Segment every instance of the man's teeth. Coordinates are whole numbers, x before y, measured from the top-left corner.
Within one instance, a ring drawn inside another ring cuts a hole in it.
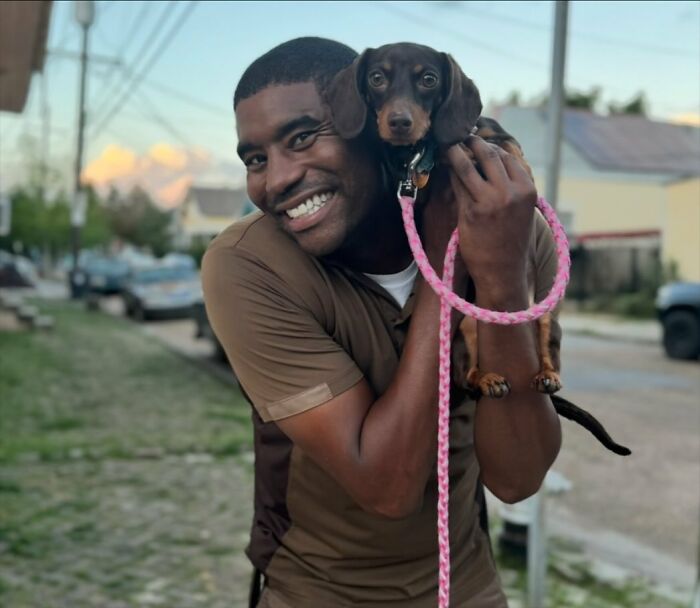
[[[329,192],[315,195],[302,203],[295,208],[285,211],[290,218],[297,218],[315,213],[322,208],[329,199],[333,196],[334,192]]]

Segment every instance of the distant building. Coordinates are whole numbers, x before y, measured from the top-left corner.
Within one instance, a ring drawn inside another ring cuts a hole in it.
[[[645,259],[655,260],[666,268],[674,265],[681,278],[700,282],[700,128],[654,121],[643,117],[626,115],[602,116],[583,111],[569,109],[564,111],[561,171],[557,211],[574,245],[588,250],[597,249],[618,250],[617,265],[625,258],[621,250],[629,251],[629,270],[610,267],[595,269],[602,273],[639,274],[633,282],[647,271]],[[544,190],[547,125],[546,111],[539,108],[505,106],[497,108],[490,114],[518,139],[533,170],[539,191]]]
[[[188,248],[196,241],[204,244],[232,223],[255,208],[248,198],[245,190],[237,189],[198,187],[194,186],[189,191],[184,201],[175,214],[174,239],[177,246],[181,248]]]

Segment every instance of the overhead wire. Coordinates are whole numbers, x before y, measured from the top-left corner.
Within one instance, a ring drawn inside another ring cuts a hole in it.
[[[161,43],[151,56],[143,69],[130,80],[128,87],[106,114],[104,118],[94,128],[91,133],[92,138],[97,137],[100,133],[114,118],[155,64],[175,38],[177,33],[185,23],[198,3],[198,0],[193,0],[188,5],[171,28],[161,40]]]
[[[418,15],[411,11],[407,11],[395,4],[391,4],[384,2],[375,2],[375,6],[380,7],[381,9],[394,14],[414,24],[419,24],[444,33],[466,44],[482,48],[492,54],[499,55],[526,66],[535,69],[540,70],[548,67],[546,64],[519,54],[509,52],[500,47],[474,37],[472,33],[463,29],[452,28],[424,15]]]
[[[117,62],[110,65],[108,71],[105,75],[102,86],[105,93],[101,100],[107,99],[107,88],[110,84],[119,67],[126,64],[126,54],[128,49],[137,38],[139,31],[147,21],[147,17],[153,5],[149,2],[142,2],[140,10],[134,13],[134,19],[126,30],[126,36],[118,47],[111,44],[103,37],[101,38],[115,51],[117,58]],[[160,25],[156,24],[154,33]],[[101,19],[99,24],[103,23]],[[101,33],[101,30],[97,30]]]
[[[149,34],[145,37],[142,45],[136,53],[132,71],[136,71],[141,62],[145,61],[150,50],[156,43],[158,39],[158,33],[164,26],[170,15],[174,14],[170,7],[176,6],[176,0],[171,0],[163,9],[159,14]],[[90,122],[94,124],[104,119],[106,110],[117,96],[129,86],[129,82],[118,81],[110,88],[106,88],[101,98],[95,105],[96,109],[92,113],[93,118]],[[119,60],[125,60],[121,56]]]

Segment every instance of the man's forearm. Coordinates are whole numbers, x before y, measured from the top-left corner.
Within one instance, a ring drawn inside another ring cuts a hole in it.
[[[539,369],[534,324],[507,326],[480,323],[478,329],[479,367],[484,372],[494,372],[502,375],[510,382],[511,390],[507,397],[496,399],[482,397],[477,406],[475,424],[475,447],[484,483],[493,493],[506,502],[516,502],[534,493],[539,487],[548,469],[557,456],[561,442],[561,432],[559,420],[549,397],[538,392],[531,387],[531,382]],[[477,295],[477,305],[487,308],[508,311],[523,310],[528,304],[526,288],[517,288],[506,293]]]
[[[375,402],[367,413],[360,436],[360,457],[373,473],[371,483],[377,496],[386,496],[389,500],[383,509],[387,514],[400,516],[417,507],[422,497],[427,480],[434,466],[436,449],[438,384],[437,364],[439,344],[438,334],[439,300],[429,287],[419,278],[415,305],[405,345],[397,371],[389,387]]]

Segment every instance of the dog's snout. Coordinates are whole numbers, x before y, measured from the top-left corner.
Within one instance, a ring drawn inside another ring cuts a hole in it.
[[[391,130],[395,132],[409,132],[413,126],[413,120],[409,113],[405,112],[392,112],[388,117],[388,124]]]

